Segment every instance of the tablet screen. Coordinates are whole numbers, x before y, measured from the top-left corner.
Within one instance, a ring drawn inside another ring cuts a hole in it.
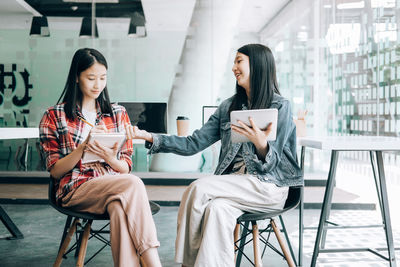
[[[90,136],[89,143],[93,143],[95,140],[102,145],[109,148],[113,147],[116,142],[118,143],[118,149],[119,151],[125,142],[126,135],[123,133],[92,133]],[[100,157],[94,154],[89,152],[85,152],[82,158],[82,164],[94,162],[104,162],[104,160]]]
[[[234,125],[240,126],[237,121],[239,120],[246,124],[246,125],[250,126],[249,116],[251,117],[257,127],[261,129],[265,129],[272,122],[271,128],[272,127],[271,131],[267,138],[268,141],[274,141],[276,138],[278,111],[277,109],[255,109],[253,110],[248,110],[232,111],[230,115],[231,123]],[[231,139],[232,143],[250,142],[250,140],[245,136],[231,130]]]

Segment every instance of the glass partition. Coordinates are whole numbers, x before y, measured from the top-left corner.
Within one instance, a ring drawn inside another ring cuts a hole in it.
[[[400,72],[399,59],[400,51],[399,28],[399,10],[398,2],[389,0],[367,0],[363,1],[325,0],[323,1],[301,1],[285,14],[276,19],[276,24],[284,24],[271,35],[271,31],[265,31],[261,36],[263,42],[272,47],[277,61],[279,80],[282,93],[292,101],[294,114],[299,110],[308,109],[307,122],[308,135],[336,135],[399,136],[400,126]],[[363,174],[371,174],[369,162],[369,154],[362,152],[343,152],[345,160],[343,166],[348,170]],[[400,164],[400,155],[396,153],[385,153],[384,158],[389,179],[393,183],[400,185],[400,174],[397,166]],[[316,151],[310,151],[312,160],[308,162],[308,167],[316,172],[327,169],[327,165],[321,162],[329,162],[329,154]]]

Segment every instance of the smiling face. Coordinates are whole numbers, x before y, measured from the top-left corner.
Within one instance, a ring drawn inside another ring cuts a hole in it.
[[[107,79],[107,70],[105,66],[96,62],[90,67],[81,73],[77,79],[79,86],[83,96],[83,101],[88,100],[96,100],[104,89],[106,85]]]
[[[250,95],[250,70],[249,57],[246,55],[239,52],[237,52],[232,69],[238,84],[246,90],[246,93],[249,98]]]

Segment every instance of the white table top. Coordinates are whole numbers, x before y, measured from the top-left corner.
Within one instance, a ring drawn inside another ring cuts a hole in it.
[[[354,151],[400,151],[400,137],[371,136],[327,136],[323,137],[302,137],[297,139],[297,145],[302,146],[324,150]]]
[[[22,127],[18,128],[0,128],[0,139],[4,140],[5,139],[22,139],[39,138],[39,129],[37,128],[25,128]]]
[[[13,128],[3,127],[1,128],[0,129],[0,140],[11,139],[24,139],[39,138],[39,128],[34,128],[36,127],[30,128],[25,128],[21,127]],[[145,142],[144,140],[138,139],[134,139],[132,144],[144,144]]]

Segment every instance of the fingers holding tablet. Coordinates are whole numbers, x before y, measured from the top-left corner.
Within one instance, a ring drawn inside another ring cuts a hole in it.
[[[264,136],[268,141],[272,141],[276,138],[278,111],[277,109],[258,109],[254,110],[248,110],[232,111],[230,115],[231,119],[231,124],[235,127],[232,127],[231,141],[234,143],[247,142],[252,142],[249,137],[252,135]],[[246,131],[241,133],[239,128],[243,129]],[[243,133],[249,133],[247,135]]]
[[[92,128],[90,132],[93,133],[104,133],[108,132],[108,130],[104,124],[100,124],[102,125],[97,125]]]

